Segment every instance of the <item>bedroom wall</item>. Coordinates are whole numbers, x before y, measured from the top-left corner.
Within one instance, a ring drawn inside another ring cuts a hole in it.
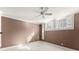
[[[76,15],[75,13],[74,20],[75,24],[74,25],[74,30],[65,30],[51,31],[45,31],[44,40],[49,42],[57,44],[63,46],[75,49],[79,50],[79,13],[77,13]]]
[[[39,35],[40,37],[40,26],[37,24],[33,24],[21,21],[14,19],[2,16],[1,18],[2,22],[1,25],[2,23],[2,33],[3,31],[2,36],[2,47],[6,47],[15,45],[25,43],[31,41],[35,41],[40,39]]]

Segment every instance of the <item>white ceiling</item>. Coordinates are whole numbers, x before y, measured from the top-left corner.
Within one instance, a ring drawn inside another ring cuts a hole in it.
[[[4,16],[5,16],[19,20],[26,21],[26,22],[39,23],[44,23],[50,21],[54,19],[58,20],[65,17],[66,16],[67,16],[74,13],[79,12],[79,8],[77,7],[49,7],[48,13],[49,12],[50,12],[54,15],[50,16],[49,16],[45,18],[44,18],[37,16],[40,14],[38,12],[40,11],[39,7],[0,7],[0,11],[4,12],[1,14]]]

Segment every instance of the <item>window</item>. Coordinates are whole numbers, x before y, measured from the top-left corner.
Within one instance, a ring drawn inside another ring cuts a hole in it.
[[[70,15],[60,20],[56,20],[56,19],[52,21],[45,24],[45,31],[58,30],[65,30],[74,29],[74,15]]]

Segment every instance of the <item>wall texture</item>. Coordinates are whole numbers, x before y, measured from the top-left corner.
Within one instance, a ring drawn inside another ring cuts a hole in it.
[[[74,20],[75,24],[74,25],[74,30],[66,30],[52,31],[45,31],[45,36],[44,34],[45,38],[45,42],[46,41],[60,45],[71,48],[79,50],[79,13],[77,13],[76,15],[75,13]]]
[[[1,19],[2,21],[1,25],[2,23],[1,27],[2,25],[2,47],[6,47],[19,44],[26,43],[26,42],[39,40],[40,36],[39,38],[40,34],[39,31],[40,33],[40,26],[36,24],[33,24],[21,21],[10,18],[4,17],[2,15]]]

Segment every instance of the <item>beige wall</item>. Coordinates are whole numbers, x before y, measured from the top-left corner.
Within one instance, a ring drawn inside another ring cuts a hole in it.
[[[33,24],[21,21],[10,18],[4,17],[3,16],[1,17],[2,23],[2,33],[3,31],[2,36],[2,47],[6,47],[10,46],[24,43],[28,42],[29,39],[32,39],[29,41],[34,41],[39,40],[39,35],[40,37],[39,33],[40,35],[39,30],[40,32],[40,26],[36,24]],[[30,37],[31,36],[33,37]]]
[[[63,47],[64,46],[75,49],[79,50],[79,14],[75,14],[74,18],[75,20],[74,19],[75,23],[75,26],[74,24],[75,28],[74,30],[66,30],[52,31],[45,31],[45,41],[46,41],[60,45],[63,43]]]

